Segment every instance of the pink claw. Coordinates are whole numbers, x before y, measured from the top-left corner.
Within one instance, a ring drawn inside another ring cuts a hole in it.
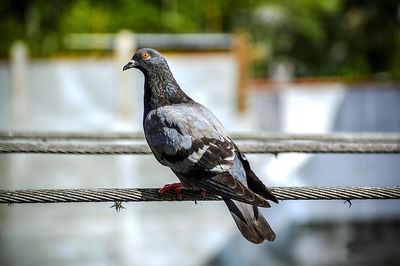
[[[184,186],[180,183],[173,183],[171,184],[167,184],[165,185],[158,191],[161,195],[168,191],[172,190],[175,191],[176,195],[176,197],[178,200],[182,200],[182,197],[181,190],[183,187]]]

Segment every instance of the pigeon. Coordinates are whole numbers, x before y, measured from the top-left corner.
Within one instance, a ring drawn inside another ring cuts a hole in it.
[[[189,187],[212,193],[221,197],[226,204],[238,228],[244,237],[249,241],[256,244],[262,243],[264,240],[273,241],[276,236],[268,223],[257,207],[270,207],[268,200],[278,203],[277,199],[250,168],[249,162],[237,146],[227,134],[219,120],[214,116],[210,110],[193,100],[180,88],[171,71],[165,58],[156,50],[149,48],[142,48],[137,51],[129,62],[123,67],[123,71],[133,68],[139,69],[144,75],[144,101],[143,124],[146,141],[158,162],[170,168],[180,181],[180,183],[167,184],[158,192],[162,193],[172,190],[176,192],[177,198],[181,198],[180,190],[184,187]]]

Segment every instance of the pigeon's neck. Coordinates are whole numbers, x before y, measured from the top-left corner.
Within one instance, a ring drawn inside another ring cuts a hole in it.
[[[150,73],[144,73],[145,79],[144,90],[144,104],[145,118],[147,113],[154,109],[164,106],[169,105],[184,103],[189,103],[194,101],[182,91],[176,81],[172,74],[169,70],[167,71],[154,71]]]

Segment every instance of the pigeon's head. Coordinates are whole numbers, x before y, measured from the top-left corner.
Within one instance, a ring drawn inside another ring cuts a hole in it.
[[[123,71],[131,68],[135,68],[139,69],[143,72],[145,73],[154,70],[164,68],[168,66],[166,61],[164,57],[157,51],[155,49],[147,48],[142,48],[137,51],[133,56],[131,60],[123,67]]]

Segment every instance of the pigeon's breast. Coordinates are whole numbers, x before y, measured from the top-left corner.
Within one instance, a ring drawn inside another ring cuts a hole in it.
[[[195,105],[181,104],[179,105],[172,105],[160,107],[149,112],[144,120],[144,129],[146,137],[152,137],[156,143],[149,143],[150,145],[166,141],[168,142],[179,143],[182,139],[183,143],[187,143],[187,139],[198,140],[203,138],[212,139],[216,139],[222,141],[226,139],[227,137],[221,124],[210,111],[200,105]],[[186,136],[183,140],[181,136]]]

